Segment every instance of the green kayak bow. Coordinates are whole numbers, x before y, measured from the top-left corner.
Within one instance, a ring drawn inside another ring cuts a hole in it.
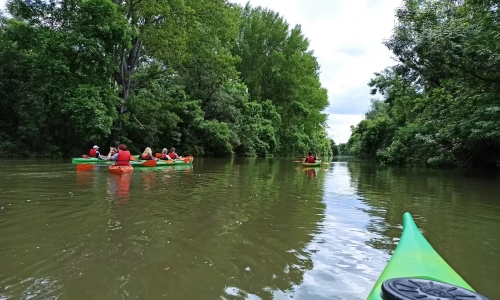
[[[108,164],[114,164],[114,162],[105,160],[103,159],[93,158],[93,157],[91,158],[72,158],[72,164],[87,164],[91,163]]]
[[[317,160],[313,163],[306,163],[304,162],[302,163],[303,167],[316,167],[321,166],[321,160]]]
[[[402,235],[397,247],[388,263],[368,296],[367,300],[409,300],[414,299],[427,300],[442,299],[440,300],[455,299],[483,300],[488,299],[474,292],[471,286],[455,272],[433,248],[420,232],[415,223],[410,213],[406,212],[403,217],[403,230]]]

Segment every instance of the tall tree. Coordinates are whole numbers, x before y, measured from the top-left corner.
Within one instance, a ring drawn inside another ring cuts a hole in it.
[[[249,88],[250,100],[259,102],[269,100],[275,105],[282,121],[279,131],[279,137],[280,153],[285,154],[297,154],[306,152],[310,149],[316,147],[314,137],[317,132],[323,132],[326,119],[326,115],[320,112],[328,106],[328,101],[326,89],[322,88],[319,79],[319,65],[311,50],[309,50],[309,43],[302,33],[299,25],[291,29],[284,19],[275,12],[261,8],[252,8],[248,3],[242,11],[239,37],[234,52],[242,60],[237,66],[242,78]]]
[[[499,16],[496,1],[456,1],[406,0],[396,14],[398,21],[392,36],[385,44],[393,53],[399,64],[379,74],[370,82],[374,93],[379,92],[384,96],[385,108],[377,112],[372,119],[365,120],[355,128],[349,144],[354,153],[379,158],[384,161],[395,163],[420,163],[436,165],[451,164],[474,166],[494,166],[499,157],[500,143],[500,103],[497,96],[500,91],[500,62],[498,58],[499,46],[491,42],[500,32]]]
[[[119,69],[114,74],[114,79],[121,88],[120,96],[123,100],[120,109],[120,113],[124,113],[127,111],[126,104],[131,92],[133,77],[138,67],[141,62],[147,63],[153,57],[163,65],[162,71],[167,71],[180,60],[182,60],[186,42],[186,23],[192,10],[187,6],[183,0],[169,0],[165,1],[155,0],[128,0],[122,1],[114,0],[115,3],[120,6],[121,10],[131,29],[132,33],[130,40],[130,44],[119,49],[120,53]]]

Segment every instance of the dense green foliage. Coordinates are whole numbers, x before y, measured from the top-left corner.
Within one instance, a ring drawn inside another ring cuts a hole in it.
[[[410,163],[434,165],[494,166],[500,157],[500,53],[500,44],[496,42],[500,32],[500,13],[497,2],[469,0],[461,1],[406,0],[396,12],[397,22],[392,37],[384,43],[394,54],[399,63],[377,74],[369,84],[373,89],[371,93],[383,95],[383,101],[374,101],[370,112],[366,113],[366,119],[353,128],[347,147],[350,153],[361,157],[376,158],[386,163],[406,164]]]
[[[0,154],[79,156],[94,144],[111,146],[123,141],[136,153],[148,146],[159,152],[164,147],[176,147],[181,154],[262,156],[267,155],[302,155],[309,150],[325,156],[331,154],[332,148],[325,131],[326,115],[321,112],[328,104],[327,94],[319,80],[319,66],[299,26],[292,28],[275,12],[261,8],[241,7],[222,0],[166,0],[115,1],[105,0],[10,0],[7,5],[9,17],[3,16],[0,21]]]

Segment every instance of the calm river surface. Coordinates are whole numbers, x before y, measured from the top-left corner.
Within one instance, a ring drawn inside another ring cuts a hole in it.
[[[426,238],[451,266],[480,293],[492,299],[500,299],[500,175],[469,171],[393,168],[358,162],[335,162],[320,169],[304,170],[300,165],[289,160],[257,160],[196,159],[193,168],[134,172],[131,176],[110,175],[105,167],[80,173],[68,160],[0,160],[0,299],[365,299],[396,246],[401,232],[402,216],[405,211],[411,212]]]

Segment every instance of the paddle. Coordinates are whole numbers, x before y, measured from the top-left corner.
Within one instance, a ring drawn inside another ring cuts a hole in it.
[[[194,156],[188,156],[184,158],[179,159],[185,162],[186,163],[190,163],[192,161],[193,157]]]
[[[155,156],[157,158],[161,158],[162,157],[162,153],[156,153]]]
[[[137,161],[137,158],[134,156],[130,156],[130,160],[133,161]]]
[[[156,167],[157,165],[157,161],[155,160],[148,160],[143,163],[142,164],[143,166],[148,167]]]
[[[82,158],[89,158],[89,155],[82,155]]]
[[[85,171],[90,170],[95,168],[95,165],[91,164],[78,164],[76,168],[78,172],[79,171]]]
[[[165,160],[166,163],[171,164],[175,162],[173,161],[179,161],[179,160],[184,162],[185,163],[191,163],[191,161],[193,158],[193,156],[188,156],[184,158],[181,158],[173,160]]]

